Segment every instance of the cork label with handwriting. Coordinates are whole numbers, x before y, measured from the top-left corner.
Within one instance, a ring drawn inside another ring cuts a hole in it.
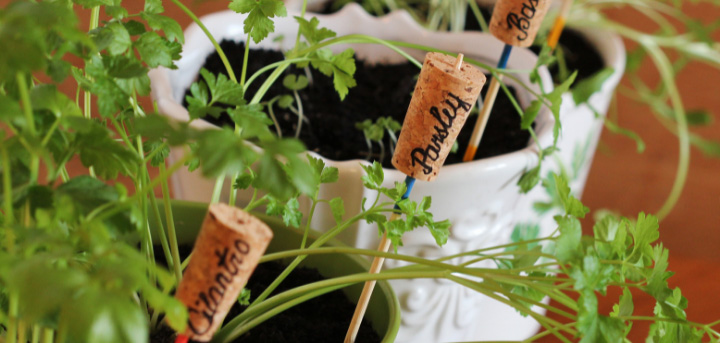
[[[236,301],[239,294],[257,265],[260,258],[264,253],[273,235],[271,230],[262,221],[239,209],[222,204],[211,205],[195,244],[191,258],[175,296],[187,306],[189,315],[187,331],[183,334],[193,340],[202,342],[209,341],[221,324],[228,311]]]
[[[458,70],[454,68],[455,58],[439,53],[428,53],[414,91],[392,161],[394,166],[403,173],[419,180],[431,181],[436,178],[462,127],[485,82],[485,76],[480,70],[464,62]]]
[[[514,46],[525,47],[532,45],[545,15],[548,9],[549,0],[501,0],[496,3],[490,23],[490,32],[501,41]]]

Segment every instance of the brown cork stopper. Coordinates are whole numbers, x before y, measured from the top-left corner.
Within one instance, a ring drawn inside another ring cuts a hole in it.
[[[436,52],[432,52],[427,54],[408,109],[391,163],[399,170],[409,176],[424,181],[431,181],[436,178],[461,129],[487,78],[480,70],[464,62],[456,69],[456,58]]]
[[[176,293],[175,297],[187,306],[189,314],[188,327],[184,334],[192,340],[204,342],[209,341],[220,326],[227,313],[237,300],[239,294],[257,265],[273,236],[272,232],[266,224],[240,209],[223,204],[211,204],[209,210],[195,244],[191,258]]]
[[[507,44],[520,47],[527,47],[531,46],[540,27],[543,19],[548,11],[550,0],[499,0],[496,4],[494,9],[489,28],[490,32],[497,38]]]

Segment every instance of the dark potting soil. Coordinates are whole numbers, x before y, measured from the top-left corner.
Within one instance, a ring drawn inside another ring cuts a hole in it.
[[[597,49],[578,32],[567,27],[562,33],[558,45],[558,49],[562,49],[563,54],[567,68],[570,74],[577,69],[578,72],[575,83],[590,77],[604,68],[604,63]],[[320,13],[327,14],[336,12],[345,4],[352,2],[360,2],[357,0],[340,0],[338,1],[328,1]],[[480,26],[472,10],[468,7],[466,14],[465,25],[465,31],[481,31]],[[559,70],[557,62],[549,66],[549,70],[556,83],[560,83],[564,80],[559,80]],[[492,13],[490,8],[481,7],[480,12],[488,24]],[[540,50],[541,46],[533,46],[529,49],[538,54]],[[424,6],[428,7],[428,2],[422,1],[412,6]],[[389,8],[383,7],[384,13],[389,13]]]
[[[369,65],[357,60],[355,78],[358,85],[350,90],[344,101],[340,100],[331,79],[311,68],[307,70],[288,68],[285,74],[305,75],[309,71],[312,81],[311,85],[298,92],[307,122],[303,123],[299,138],[304,142],[308,149],[334,160],[368,159],[368,147],[362,131],[356,128],[355,124],[370,118],[374,123],[379,117],[391,117],[402,124],[420,69],[409,62],[389,65],[382,64]],[[520,118],[505,93],[500,92],[475,159],[500,155],[525,148],[529,141],[529,133],[520,128]],[[284,59],[279,51],[254,49],[250,52],[247,74],[251,75],[265,65]],[[297,127],[298,117],[289,110],[279,108],[276,102],[272,109],[279,123],[283,137],[294,137]],[[240,76],[244,51],[244,42],[223,41],[220,45],[228,57],[236,74]],[[477,114],[468,119],[457,140],[461,149],[449,155],[445,164],[461,163],[463,150],[470,138]],[[294,94],[283,86],[281,77],[268,90],[263,101],[267,101],[277,96]],[[211,54],[203,67],[215,74],[225,73],[225,68],[217,54]],[[390,138],[386,133],[384,140],[385,153],[382,162],[385,167],[391,167]],[[205,119],[217,125],[234,126],[232,121],[227,115],[216,118],[209,117]],[[267,72],[249,85],[248,94],[254,94],[267,77]],[[380,146],[374,142],[370,159],[380,161]],[[488,87],[484,87],[484,95]]]
[[[288,309],[259,325],[234,341],[236,343],[292,343],[306,342],[319,343],[334,343],[343,341],[355,309],[355,304],[347,299],[343,291],[337,290],[315,298]],[[258,265],[245,287],[251,290],[251,302],[266,289],[286,267],[282,264],[275,262],[266,262]],[[298,267],[284,280],[271,296],[297,287],[325,279],[316,270],[302,267]],[[367,320],[363,320],[357,338],[357,342],[380,342],[381,339]],[[174,343],[175,333],[168,326],[164,326],[150,338],[152,343]],[[236,304],[226,316],[225,323],[244,311],[246,307]],[[188,245],[182,245],[180,249],[180,256],[188,256],[193,246]],[[157,262],[164,264],[164,259],[160,253]],[[161,247],[156,247],[156,251],[161,251]]]

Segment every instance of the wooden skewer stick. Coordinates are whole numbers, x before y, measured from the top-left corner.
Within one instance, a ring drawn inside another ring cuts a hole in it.
[[[503,75],[499,74],[493,78],[486,94],[483,105],[481,109],[472,133],[470,140],[463,157],[463,162],[468,162],[473,160],[482,137],[499,90]],[[505,69],[512,49],[512,45],[506,44],[504,48],[503,53],[497,67],[500,69]]]
[[[560,37],[564,28],[566,21],[566,19],[570,11],[571,6],[573,2],[572,0],[564,0],[562,3],[560,12],[558,15],[548,36],[548,44],[553,51],[557,46]]]
[[[359,329],[373,291],[376,284],[376,280],[366,281],[360,297],[344,341],[346,343],[351,343],[355,341]],[[377,256],[373,260],[369,273],[374,274],[379,273],[384,263],[385,258]],[[388,252],[391,242],[387,237],[387,232],[384,232],[377,250],[383,252]],[[407,186],[407,190],[402,199],[407,199],[410,193],[415,180],[414,178],[407,176],[405,182]],[[401,216],[397,211],[390,216],[390,221],[396,220]]]
[[[431,181],[437,177],[439,168],[441,167],[485,82],[485,77],[478,69],[463,63],[463,55],[459,53],[456,59],[439,53],[428,53],[415,89],[392,160],[394,166],[407,175],[405,181],[407,188],[401,199],[407,199],[417,178],[424,181]],[[354,343],[376,282],[371,280],[365,283],[344,341],[346,343]],[[368,273],[374,274],[379,273],[385,260],[383,257],[375,257]],[[387,252],[391,244],[385,231],[378,247],[378,251]],[[390,221],[400,218],[399,206],[395,204],[396,212],[391,216]],[[438,134],[431,134],[443,126],[444,137],[440,139]],[[446,115],[441,118],[439,106],[444,106],[442,110]],[[454,111],[454,116],[450,116],[450,111]]]
[[[489,28],[491,33],[505,44],[503,51],[497,66],[498,69],[505,69],[513,46],[526,47],[531,45],[548,8],[549,0],[499,0],[495,6]],[[473,161],[495,101],[502,79],[500,74],[492,80],[482,108],[476,123],[469,143],[463,157],[464,162]]]

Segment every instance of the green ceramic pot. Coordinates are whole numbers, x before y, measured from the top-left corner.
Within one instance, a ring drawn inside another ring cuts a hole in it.
[[[365,316],[382,339],[382,342],[394,342],[400,325],[400,305],[390,285],[385,281],[377,281],[376,286]],[[360,256],[355,255],[335,254],[330,258],[326,255],[317,255],[306,258],[301,265],[316,269],[327,278],[365,272],[370,268],[367,260]],[[173,213],[179,244],[194,242],[207,211],[208,204],[174,200],[172,202]],[[302,231],[285,226],[281,220],[257,213],[253,214],[268,224],[275,234],[266,252],[275,252],[299,248],[302,238]],[[363,285],[358,284],[342,289],[351,301],[357,301],[361,293]],[[325,246],[339,246],[343,243],[331,240]],[[309,239],[310,244],[319,235],[315,232],[311,232]],[[155,220],[151,212],[150,222],[154,224]],[[153,229],[153,236],[157,233]],[[158,242],[155,236],[153,241]]]

